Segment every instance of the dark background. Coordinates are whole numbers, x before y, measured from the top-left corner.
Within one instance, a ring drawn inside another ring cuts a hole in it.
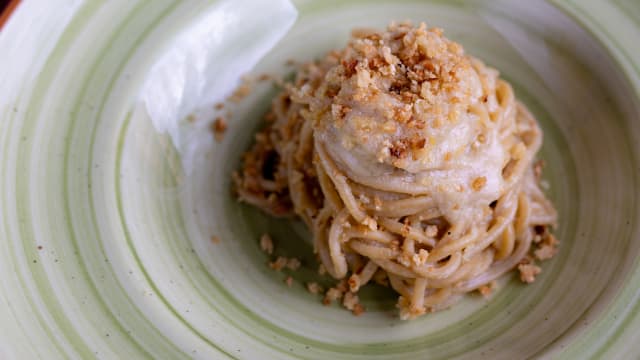
[[[8,5],[10,0],[0,0],[0,14],[4,9],[4,8]]]

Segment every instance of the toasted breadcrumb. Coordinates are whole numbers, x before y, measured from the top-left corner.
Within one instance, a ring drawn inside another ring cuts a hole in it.
[[[299,269],[301,265],[301,262],[296,258],[290,258],[287,260],[286,267],[289,269],[294,271]]]
[[[553,246],[557,246],[559,242],[556,237],[552,234],[551,233],[547,233],[547,237],[546,235],[543,239],[543,244]]]
[[[342,279],[336,286],[336,288],[344,293],[346,293],[348,290],[348,283],[346,279]]]
[[[557,238],[552,234],[545,228],[542,235],[536,235],[537,248],[534,252],[535,257],[540,260],[546,260],[552,258],[556,254],[558,250],[557,246],[558,242]]]
[[[357,274],[353,274],[349,277],[348,282],[348,283],[350,291],[354,293],[358,291],[360,287],[360,279],[358,275]]]
[[[331,287],[333,288],[329,288],[325,294],[325,296],[323,299],[323,304],[326,305],[330,305],[333,301],[340,300],[343,296],[344,292],[339,289],[335,287]]]
[[[554,246],[548,245],[543,244],[540,248],[536,249],[534,252],[535,257],[540,260],[546,260],[552,258],[556,254],[558,249]]]
[[[319,294],[323,292],[323,288],[317,283],[315,282],[311,282],[306,284],[307,290],[312,294]]]
[[[269,263],[270,268],[274,270],[279,271],[286,266],[287,262],[287,258],[280,256],[274,261]]]
[[[212,130],[214,134],[216,141],[220,142],[223,138],[228,126],[226,120],[222,117],[217,117],[212,124]]]
[[[219,237],[217,236],[213,236],[212,235],[211,240],[214,244],[219,244],[221,241]]]
[[[533,263],[522,263],[518,265],[518,269],[520,273],[520,281],[527,283],[531,283],[535,281],[535,277],[541,272],[541,268]]]
[[[355,303],[353,310],[352,309],[352,314],[355,316],[359,316],[363,313],[365,312],[365,308],[359,303],[357,303],[356,305]]]
[[[288,276],[285,280],[285,284],[289,287],[291,287],[293,283],[293,278],[290,276]]]
[[[478,288],[478,292],[485,298],[489,298],[490,296],[496,288],[497,284],[496,281],[492,281]]]
[[[246,83],[242,83],[232,94],[228,99],[234,102],[238,102],[240,101],[250,94],[251,90],[250,84]]]
[[[428,259],[429,253],[428,251],[424,249],[420,249],[417,254],[413,254],[412,261],[415,266],[421,266],[426,263],[427,259]]]
[[[214,109],[217,110],[222,110],[224,107],[224,103],[217,103],[214,105]]]
[[[412,262],[413,258],[410,254],[404,252],[397,256],[396,261],[402,265],[406,267],[410,267]]]
[[[270,255],[273,254],[274,248],[273,240],[272,239],[270,235],[265,233],[260,238],[260,246],[262,250],[266,253]]]
[[[344,294],[343,301],[343,306],[349,310],[353,311],[355,307],[359,302],[359,296],[352,292],[348,292]]]
[[[474,179],[472,183],[472,189],[475,191],[479,191],[485,186],[487,181],[486,178],[487,177],[482,176]]]
[[[426,227],[425,231],[425,235],[429,237],[434,237],[437,235],[438,231],[438,227],[435,225],[430,225]]]

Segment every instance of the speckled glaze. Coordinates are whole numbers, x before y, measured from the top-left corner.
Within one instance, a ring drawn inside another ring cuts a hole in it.
[[[299,222],[272,219],[234,200],[230,191],[230,174],[237,166],[276,90],[267,83],[257,84],[248,98],[230,107],[229,128],[222,142],[216,142],[207,128],[215,112],[201,110],[193,117],[178,116],[164,128],[149,118],[149,70],[175,44],[177,33],[217,11],[229,15],[228,0],[66,1],[23,1],[0,34],[0,359],[118,358],[385,359],[635,358],[640,354],[640,208],[640,3],[634,0],[600,1],[382,1],[294,0],[299,15],[292,28],[258,64],[252,73],[288,74],[292,69],[283,65],[287,59],[309,60],[345,43],[351,28],[358,26],[384,27],[391,20],[413,19],[444,28],[446,36],[463,44],[466,50],[499,70],[539,120],[546,136],[540,157],[546,160],[545,178],[560,215],[560,253],[545,265],[536,283],[526,286],[509,276],[489,301],[471,295],[449,310],[404,323],[396,318],[393,293],[376,287],[362,292],[366,313],[356,318],[337,306],[327,307],[304,289],[304,281],[329,281],[316,275],[307,232]],[[245,9],[270,21],[240,28],[225,16],[218,31],[221,37],[238,36],[237,47],[220,42],[211,54],[218,62],[209,74],[214,82],[235,64],[234,56],[285,29],[282,24],[293,19],[282,7],[245,3]],[[268,256],[259,250],[258,237],[267,231],[276,240],[277,254],[300,257],[304,264],[290,289],[283,281],[289,273],[268,271]]]

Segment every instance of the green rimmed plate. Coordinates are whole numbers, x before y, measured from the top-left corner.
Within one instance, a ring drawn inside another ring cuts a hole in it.
[[[635,1],[526,1],[297,1],[294,8],[284,1],[153,1],[104,1],[23,2],[0,34],[0,358],[373,358],[630,358],[638,355],[640,268],[636,260],[639,252],[640,126],[640,7]],[[561,253],[545,265],[537,283],[525,287],[509,277],[490,301],[470,296],[452,309],[405,323],[394,318],[393,295],[375,288],[363,295],[368,312],[357,319],[338,307],[325,307],[301,285],[316,276],[309,268],[292,274],[297,280],[290,289],[283,282],[286,274],[267,271],[267,256],[260,251],[257,240],[264,231],[272,234],[281,254],[301,256],[309,267],[313,261],[304,228],[297,223],[277,222],[237,202],[229,194],[230,173],[237,168],[241,152],[246,149],[275,89],[260,83],[246,100],[222,111],[232,113],[224,141],[216,142],[208,130],[215,99],[225,95],[242,72],[287,74],[286,59],[308,60],[344,43],[352,26],[383,26],[393,19],[412,19],[445,28],[445,34],[502,72],[539,120],[545,132],[544,157],[550,194],[560,212]]]

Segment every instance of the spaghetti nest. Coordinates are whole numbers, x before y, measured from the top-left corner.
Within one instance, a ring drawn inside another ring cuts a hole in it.
[[[542,134],[535,120],[525,107],[515,99],[511,86],[498,77],[498,72],[465,53],[460,45],[445,38],[441,30],[401,23],[390,25],[386,31],[356,30],[345,49],[331,52],[322,59],[299,67],[295,78],[274,101],[265,129],[256,135],[256,144],[245,154],[242,171],[235,175],[236,190],[241,200],[255,205],[276,216],[298,215],[312,230],[314,249],[327,272],[337,279],[348,279],[349,291],[354,292],[373,278],[390,285],[399,293],[400,316],[406,319],[447,307],[461,295],[484,286],[515,267],[520,268],[522,281],[531,282],[540,270],[534,262],[551,257],[555,252],[555,241],[546,228],[556,223],[556,212],[539,187],[540,164],[533,161],[542,141]]]

